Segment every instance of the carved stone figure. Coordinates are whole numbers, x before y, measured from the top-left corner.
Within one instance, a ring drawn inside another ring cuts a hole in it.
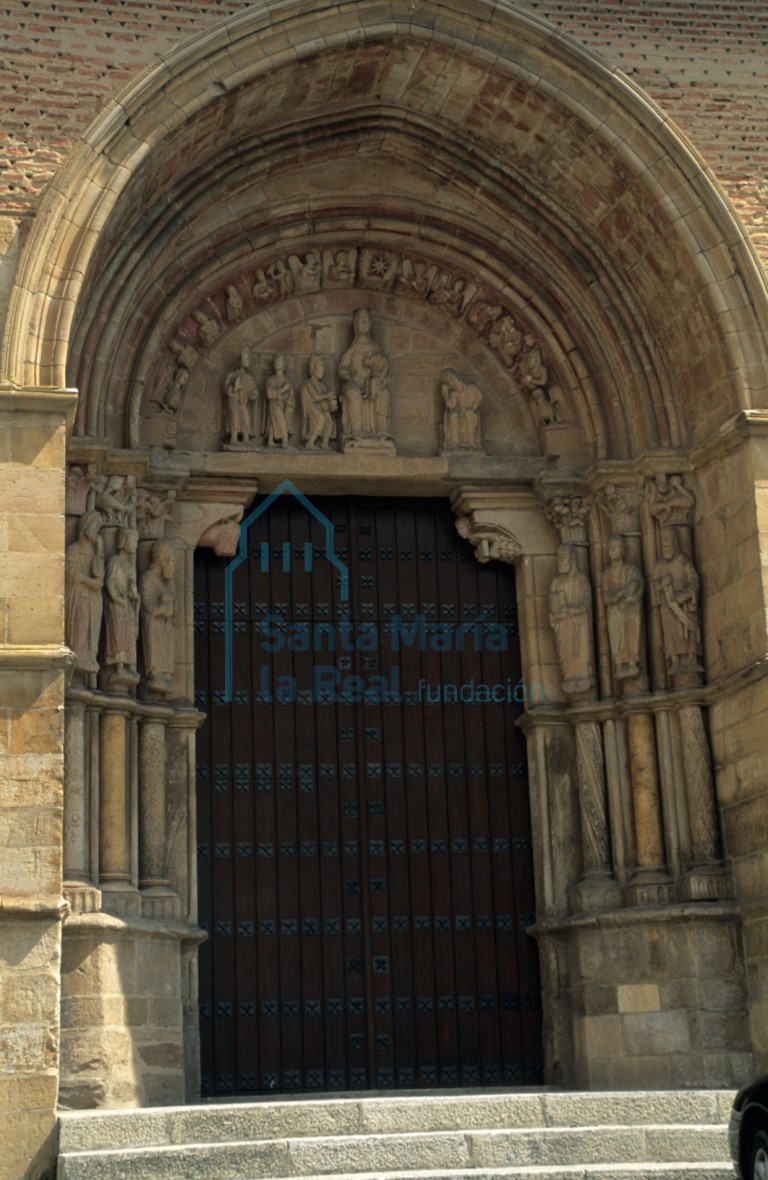
[[[612,531],[625,534],[638,533],[640,528],[638,510],[643,497],[643,489],[641,485],[629,485],[625,486],[608,483],[603,489],[598,501],[599,506],[608,515]]]
[[[541,348],[530,336],[526,336],[524,340],[525,347],[520,363],[520,381],[524,388],[531,392],[537,388],[545,388],[549,379],[548,369],[544,363]]]
[[[467,316],[467,322],[480,336],[503,315],[501,306],[491,304],[484,300],[478,300],[472,304]]]
[[[615,678],[619,681],[640,676],[640,646],[642,603],[644,580],[638,567],[627,560],[627,548],[625,538],[619,534],[609,537],[608,548],[609,565],[603,570],[602,583],[603,598],[606,606],[607,625]]]
[[[162,695],[169,695],[173,690],[173,674],[175,658],[175,635],[176,595],[174,577],[174,550],[168,542],[156,541],[152,547],[149,566],[140,579],[141,631],[147,690]]]
[[[475,385],[465,381],[454,369],[446,368],[441,374],[441,392],[444,403],[443,434],[443,451],[482,450],[480,422],[480,407],[483,396]]]
[[[252,294],[254,299],[260,302],[266,302],[274,296],[275,292],[275,287],[268,279],[263,269],[256,270],[256,278],[252,290]]]
[[[66,481],[66,506],[67,512],[79,516],[94,507],[97,476],[97,469],[95,463],[89,463],[84,465],[75,464],[67,466]]]
[[[157,389],[157,396],[150,399],[150,403],[157,407],[157,412],[176,414],[180,408],[184,391],[190,375],[187,368],[180,366],[171,371],[169,366],[165,366],[163,375]]]
[[[237,447],[239,443],[247,444],[250,438],[256,433],[252,426],[251,413],[251,405],[255,408],[258,398],[255,380],[250,369],[251,357],[249,347],[244,347],[241,353],[239,364],[226,375],[223,388],[225,420],[225,433],[229,436],[226,445]]]
[[[369,310],[362,307],[354,313],[354,338],[350,347],[344,352],[339,363],[339,373],[342,383],[341,397],[342,407],[342,432],[344,439],[389,438],[389,420],[390,396],[388,375],[389,367],[387,359],[371,338],[371,318]]]
[[[402,259],[401,270],[397,278],[397,287],[413,296],[422,298],[426,296],[429,290],[431,278],[426,263],[419,260],[413,261],[406,257]]]
[[[141,487],[138,491],[137,516],[137,525],[140,538],[145,538],[155,536],[163,530],[165,521],[168,517],[176,501],[176,491],[170,490],[164,499]]]
[[[227,318],[230,323],[235,323],[240,321],[243,317],[243,300],[238,290],[232,283],[226,286],[226,310]]]
[[[694,495],[684,486],[682,476],[678,474],[669,476],[661,475],[648,485],[648,496],[650,513],[659,521],[661,526],[683,525],[691,526],[691,511],[695,502]]]
[[[322,268],[320,256],[315,250],[309,250],[303,260],[296,254],[289,255],[288,262],[294,281],[295,290],[300,293],[311,292],[320,290],[322,278]]]
[[[339,249],[334,251],[325,250],[323,261],[325,282],[331,286],[349,286],[354,285],[357,251],[353,249]]]
[[[106,593],[105,612],[105,663],[111,671],[110,687],[127,688],[138,682],[136,650],[140,601],[136,576],[136,554],[138,539],[136,531],[129,528],[120,528],[117,538],[117,551],[107,565],[105,584]]]
[[[176,357],[178,364],[187,370],[191,371],[197,363],[199,355],[196,349],[190,344],[183,344],[174,340],[170,346]]]
[[[592,634],[591,591],[589,580],[577,567],[576,551],[572,545],[561,544],[558,549],[558,573],[552,580],[549,593],[549,621],[554,631],[565,695],[572,698],[586,696],[595,686]]]
[[[564,407],[564,397],[559,386],[552,386],[549,391],[539,386],[534,386],[530,391],[538,419],[544,426],[548,426],[567,421],[567,416]]]
[[[278,259],[267,268],[266,273],[269,278],[276,284],[277,290],[279,295],[284,297],[293,293],[294,282],[293,277],[282,259]]]
[[[660,611],[663,644],[668,674],[673,677],[683,673],[700,672],[701,637],[698,616],[699,577],[691,561],[681,552],[675,527],[665,527],[660,531],[661,556],[654,565],[653,576],[655,595]]]
[[[265,414],[264,433],[266,446],[274,446],[279,439],[281,447],[287,447],[289,438],[293,431],[293,420],[295,404],[294,388],[285,374],[286,360],[284,354],[276,354],[273,364],[274,373],[267,379],[265,391]]]
[[[466,285],[464,279],[455,277],[447,272],[442,271],[429,295],[429,301],[438,306],[444,306],[454,314],[458,314],[461,310],[464,302]]]
[[[330,438],[335,435],[335,422],[333,416],[338,406],[336,397],[323,381],[324,371],[324,360],[319,354],[310,357],[309,366],[310,377],[300,387],[301,431],[301,438],[307,449],[319,446],[324,449],[328,448]]]
[[[102,514],[105,525],[127,527],[133,525],[138,497],[135,485],[135,475],[107,475],[99,474],[96,481],[95,506]]]
[[[493,325],[489,333],[489,342],[494,349],[499,352],[505,365],[511,366],[522,347],[524,338],[522,333],[517,327],[511,316],[505,315]]]
[[[219,337],[220,333],[220,329],[218,323],[211,317],[201,310],[195,310],[192,314],[198,326],[197,328],[199,340],[204,347],[211,347]]]
[[[75,670],[87,673],[98,672],[98,646],[103,610],[103,591],[105,571],[103,545],[100,533],[103,523],[103,516],[98,511],[87,511],[78,520],[78,539],[67,547],[65,559],[66,594],[65,603],[65,632],[68,645],[76,655]]]

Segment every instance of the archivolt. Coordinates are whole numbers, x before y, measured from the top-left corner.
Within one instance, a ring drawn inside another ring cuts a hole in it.
[[[539,20],[503,1],[473,0],[448,8],[437,0],[333,3],[287,1],[253,8],[169,55],[95,122],[49,190],[25,250],[11,302],[4,350],[6,375],[18,384],[64,386],[67,370],[113,397],[107,359],[127,341],[144,352],[159,314],[189,293],[177,257],[197,282],[210,282],[214,273],[286,232],[286,218],[307,222],[307,233],[345,211],[337,192],[272,213],[248,212],[237,196],[259,171],[259,154],[271,138],[267,171],[278,173],[293,141],[295,170],[326,151],[333,133],[341,155],[345,144],[397,143],[414,178],[428,174],[463,202],[475,199],[477,228],[490,210],[508,219],[515,232],[492,240],[441,210],[438,191],[431,202],[401,200],[392,219],[393,236],[406,224],[432,248],[504,283],[579,368],[594,364],[602,407],[588,410],[597,452],[623,457],[629,448],[686,443],[764,392],[766,297],[761,271],[720,191],[658,110],[635,87]],[[212,243],[199,231],[211,228],[211,200],[225,210],[226,240]],[[87,430],[104,431],[104,413],[87,409]],[[386,218],[387,201],[369,201],[366,216]]]

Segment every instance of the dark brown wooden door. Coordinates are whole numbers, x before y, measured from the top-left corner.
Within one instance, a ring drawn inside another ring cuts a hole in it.
[[[513,701],[520,677],[513,571],[507,566],[477,564],[472,548],[458,538],[446,501],[338,498],[312,501],[332,523],[337,565],[327,560],[327,534],[320,519],[284,493],[249,528],[249,557],[232,575],[233,616],[225,620],[225,561],[203,550],[196,566],[197,701],[209,716],[198,737],[198,848],[200,921],[210,935],[201,950],[200,1019],[204,1093],[214,1095],[271,1091],[514,1085],[541,1082],[540,990],[535,942],[524,932],[535,916],[525,744],[514,723],[523,705]],[[225,700],[225,647],[231,632],[233,701]],[[341,564],[350,572],[345,600]]]

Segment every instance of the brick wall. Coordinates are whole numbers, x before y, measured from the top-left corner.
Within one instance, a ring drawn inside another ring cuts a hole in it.
[[[521,0],[520,6],[546,18],[623,70],[662,106],[697,147],[731,195],[764,258],[768,260],[768,162],[768,31],[765,0],[547,0]],[[25,223],[33,215],[39,194],[70,147],[100,109],[143,69],[186,39],[243,10],[242,0],[0,0],[0,63],[5,112],[0,123],[0,214]]]

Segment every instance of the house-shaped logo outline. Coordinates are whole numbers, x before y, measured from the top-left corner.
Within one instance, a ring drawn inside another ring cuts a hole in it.
[[[225,655],[225,678],[224,699],[227,704],[233,701],[233,644],[234,628],[233,577],[235,571],[248,557],[248,532],[252,524],[269,510],[276,499],[284,493],[291,495],[321,524],[325,532],[325,558],[339,571],[340,600],[347,602],[349,595],[349,568],[334,552],[334,526],[331,520],[314,505],[287,477],[270,493],[264,501],[241,522],[238,552],[225,568],[225,605],[224,609]]]

